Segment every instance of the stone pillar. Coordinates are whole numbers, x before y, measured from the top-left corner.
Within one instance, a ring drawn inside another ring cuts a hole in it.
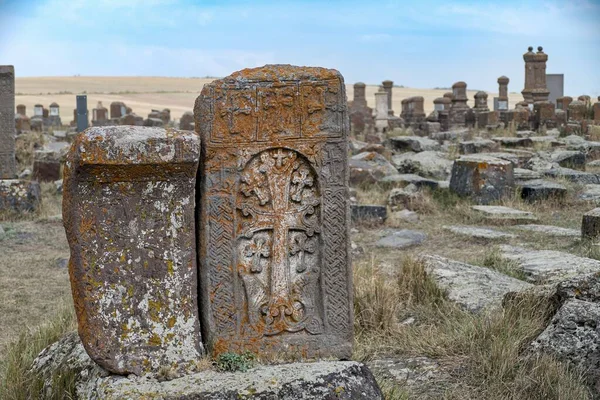
[[[434,106],[434,111],[444,111],[446,108],[445,98],[437,98],[433,100]]]
[[[498,78],[499,89],[498,104],[498,111],[508,111],[509,107],[508,88],[509,78],[505,76],[502,76]]]
[[[550,129],[556,127],[555,104],[549,101],[542,101],[534,103],[535,124],[534,129],[539,129],[542,125]]]
[[[478,91],[474,96],[475,101],[474,110],[476,112],[487,112],[489,111],[488,102],[488,95],[486,92],[482,91]]]
[[[467,84],[461,81],[457,82],[452,86],[453,92],[452,104],[450,108],[449,117],[451,126],[457,127],[461,126],[465,126],[466,120],[466,114],[470,109],[468,105],[467,106],[468,98],[466,92]]]
[[[110,119],[117,119],[127,114],[125,104],[122,102],[112,102],[110,105]]]
[[[17,110],[17,114],[21,115],[26,116],[26,106],[22,104],[18,104],[16,108]]]
[[[353,323],[352,289],[349,244],[348,164],[347,157],[348,119],[343,78],[337,71],[321,68],[268,65],[260,68],[246,69],[205,85],[195,104],[196,129],[203,139],[203,161],[200,168],[199,223],[200,296],[203,334],[213,356],[224,353],[250,351],[267,359],[274,358],[278,360],[324,358],[349,359],[352,351]],[[270,107],[259,106],[269,100]],[[246,113],[233,111],[245,108]]]
[[[580,101],[586,104],[586,106],[590,104],[591,102],[591,97],[588,95],[582,95],[578,96],[578,101]]]
[[[443,97],[448,99],[451,103],[454,96],[453,92],[447,92],[445,93],[444,93]]]
[[[378,132],[383,132],[387,131],[388,125],[388,118],[389,114],[388,103],[388,93],[381,89],[375,93],[375,103],[376,107],[375,112],[376,112],[375,119],[375,127]]]
[[[15,75],[13,66],[0,66],[0,179],[12,179],[16,177],[15,142]]]
[[[382,82],[382,84],[383,88],[387,94],[387,99],[388,115],[392,116],[394,115],[392,101],[392,97],[393,81],[389,80],[386,80]]]
[[[543,52],[543,48],[539,45],[537,53],[533,53],[533,47],[528,47],[528,52],[523,55],[523,58],[525,62],[525,87],[522,92],[525,101],[528,105],[538,101],[547,101],[550,92],[547,88],[546,81],[546,63],[549,57]]]
[[[354,108],[363,107],[367,107],[366,92],[366,87],[365,83],[359,82],[358,82],[354,84],[353,107]]]
[[[600,95],[597,100],[599,101],[593,105],[594,121],[597,123],[595,124],[599,124],[600,122]]]
[[[586,115],[587,109],[585,103],[577,100],[570,103],[568,109],[568,121],[575,121],[580,122],[586,119]]]

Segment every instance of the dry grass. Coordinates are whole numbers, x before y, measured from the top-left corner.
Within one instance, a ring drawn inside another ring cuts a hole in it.
[[[396,265],[393,272],[378,268],[377,258],[372,256],[359,262],[355,267],[355,300],[357,348],[356,356],[360,359],[368,359],[381,355],[395,354],[400,357],[419,356],[425,355],[438,360],[451,359],[454,366],[447,371],[451,377],[443,397],[447,399],[589,399],[582,375],[549,357],[523,357],[523,351],[526,345],[539,334],[546,324],[553,306],[540,300],[525,298],[516,303],[509,304],[506,309],[487,314],[475,315],[462,310],[447,300],[443,294],[428,277],[422,264],[414,258],[406,258]],[[386,390],[390,398],[409,398],[410,388],[386,382]],[[406,325],[399,323],[409,315],[416,319],[415,324]]]

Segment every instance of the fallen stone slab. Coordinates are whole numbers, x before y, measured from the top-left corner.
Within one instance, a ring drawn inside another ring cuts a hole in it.
[[[542,174],[536,171],[533,171],[528,169],[518,168],[514,168],[513,173],[514,171],[514,177],[515,181],[520,181],[533,180],[540,179],[542,178]]]
[[[586,160],[586,156],[585,152],[564,150],[565,151],[557,151],[552,153],[550,157],[553,162],[557,163],[560,167],[569,168],[577,170],[585,170]]]
[[[584,371],[589,385],[596,394],[600,394],[600,331],[597,326],[600,319],[600,304],[574,299],[568,299],[554,316],[547,327],[530,346],[530,351],[537,354],[542,353],[548,354],[579,368]]]
[[[550,236],[569,237],[579,237],[582,235],[580,230],[565,228],[549,225],[541,225],[531,224],[529,225],[521,225],[515,226],[516,229],[545,234]]]
[[[269,399],[310,400],[333,399],[370,399],[383,400],[383,396],[370,370],[363,364],[351,361],[323,361],[311,363],[297,363],[274,365],[259,365],[245,372],[220,372],[212,370],[202,371],[168,380],[145,377],[111,375],[91,361],[84,350],[76,335],[68,335],[58,342],[45,349],[34,362],[33,370],[43,377],[43,392],[47,394],[51,393],[53,384],[52,377],[54,370],[75,375],[75,387],[77,398],[83,400],[96,400],[158,398],[165,400],[178,400],[187,399],[210,400],[219,399],[228,400],[249,399],[262,400]]]
[[[521,198],[527,201],[532,202],[547,200],[551,199],[562,200],[566,197],[567,192],[567,188],[563,185],[553,182],[539,179],[537,180],[533,180],[516,183],[521,189]]]
[[[393,174],[385,177],[379,180],[379,183],[387,187],[391,187],[402,186],[410,184],[414,184],[416,187],[421,188],[426,187],[433,190],[437,189],[439,185],[438,181],[431,179],[425,178],[415,174]]]
[[[570,169],[560,167],[562,168],[554,168],[544,172],[545,175],[550,177],[557,178],[562,178],[576,183],[583,184],[600,184],[600,178],[597,174]]]
[[[551,250],[533,250],[520,247],[505,245],[501,245],[500,249],[503,257],[516,262],[517,268],[523,272],[527,277],[527,281],[538,284],[544,284],[553,283],[580,275],[591,273],[600,272],[600,261],[593,259],[577,256],[569,253]]]
[[[533,142],[530,138],[526,137],[493,137],[492,140],[499,143],[503,146],[508,148],[521,147],[533,147]]]
[[[438,142],[425,137],[415,136],[399,136],[397,137],[393,137],[389,139],[392,149],[399,151],[411,151],[415,152],[430,151],[438,151],[442,148]]]
[[[450,231],[457,234],[471,237],[479,239],[487,239],[492,240],[499,239],[512,238],[516,237],[516,235],[487,228],[478,227],[470,226],[443,226],[443,229]]]
[[[401,230],[395,230],[384,232],[384,236],[375,243],[375,247],[402,249],[421,244],[421,243],[427,239],[427,235],[425,233],[418,231],[403,229]]]
[[[494,201],[499,200],[513,193],[514,185],[513,164],[508,161],[485,155],[474,154],[461,157],[454,162],[450,183],[450,190],[461,196],[466,196],[470,197],[479,204],[488,204]]]
[[[387,210],[386,206],[374,205],[351,205],[351,217],[353,222],[358,223],[364,223],[383,224],[387,218]]]
[[[600,184],[586,184],[583,191],[579,196],[581,200],[593,202],[600,203]]]
[[[394,166],[381,154],[374,152],[364,152],[350,158],[349,163],[350,174],[349,183],[354,186],[362,184],[373,184],[385,176],[397,174],[398,172]]]
[[[469,141],[462,141],[458,143],[459,150],[460,154],[469,154],[490,152],[497,151],[500,147],[498,143],[492,140],[486,139],[477,139]]]
[[[447,158],[445,153],[436,151],[424,151],[417,153],[403,153],[392,157],[392,163],[397,169],[397,173],[406,174],[417,174],[421,176],[442,180],[446,180],[449,176],[452,168],[453,162]]]
[[[422,256],[427,272],[435,281],[439,287],[447,291],[448,298],[471,312],[479,312],[485,309],[501,307],[504,296],[509,292],[517,292],[531,288],[531,284],[508,276],[488,268],[463,263],[437,256]]]
[[[483,214],[485,218],[491,221],[517,224],[537,221],[537,218],[530,212],[519,210],[504,206],[475,205],[471,208]]]

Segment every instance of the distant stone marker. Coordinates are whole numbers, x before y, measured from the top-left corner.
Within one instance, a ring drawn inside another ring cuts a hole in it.
[[[252,351],[267,359],[334,357],[344,359],[351,357],[353,331],[352,286],[348,242],[348,179],[347,146],[348,120],[343,78],[336,70],[281,65],[271,65],[260,68],[243,70],[204,86],[194,109],[197,130],[204,140],[200,190],[199,252],[203,333],[214,355],[229,351]]]
[[[12,179],[16,177],[15,144],[14,138],[15,136],[15,93],[14,66],[4,66],[0,65],[0,179]]]
[[[76,95],[76,120],[77,132],[82,132],[87,129],[89,124],[88,121],[89,121],[87,103],[87,95]]]
[[[66,164],[63,209],[64,223],[71,250],[70,275],[81,340],[91,358],[107,370],[119,374],[157,372],[162,365],[185,369],[201,356],[201,340],[198,315],[196,251],[194,225],[195,181],[200,145],[198,136],[191,132],[126,126],[122,127],[95,127],[78,136],[73,144]]]

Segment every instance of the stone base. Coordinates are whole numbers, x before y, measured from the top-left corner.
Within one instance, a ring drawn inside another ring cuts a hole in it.
[[[383,396],[370,370],[362,363],[342,361],[286,364],[267,366],[263,365],[253,368],[247,372],[227,373],[210,370],[199,372],[169,380],[165,380],[131,375],[127,377],[110,374],[92,361],[85,351],[76,333],[72,333],[65,336],[58,342],[45,349],[35,360],[32,368],[44,381],[43,395],[48,396],[52,394],[52,374],[69,372],[76,374],[75,386],[77,399],[124,399],[159,398],[164,400],[173,399],[221,399],[225,400],[250,399],[306,399],[345,399],[352,400],[364,399],[383,400]]]
[[[24,181],[16,179],[11,179],[9,180],[0,180],[0,211],[4,211],[11,210],[19,212],[29,211],[30,212],[35,211],[39,206],[41,195],[40,185],[36,182]]]

